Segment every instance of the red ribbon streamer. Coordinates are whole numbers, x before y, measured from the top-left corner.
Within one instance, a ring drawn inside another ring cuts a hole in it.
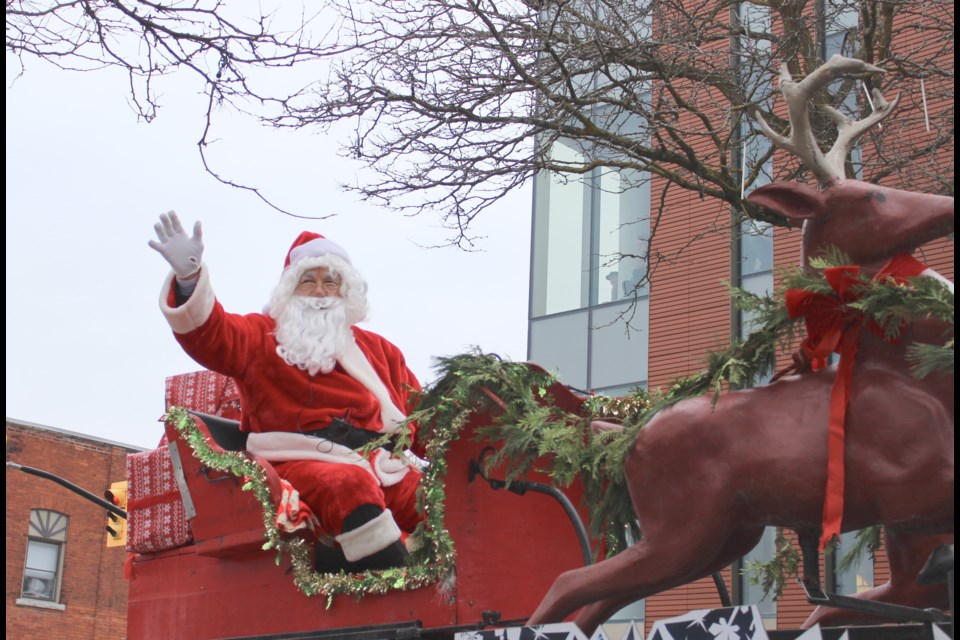
[[[825,269],[824,274],[835,295],[826,295],[799,289],[790,289],[785,292],[785,302],[790,318],[804,317],[808,336],[801,345],[801,350],[810,360],[814,370],[823,369],[830,354],[836,352],[840,355],[830,399],[828,433],[828,466],[820,547],[822,551],[833,537],[840,534],[843,513],[845,424],[846,409],[849,401],[854,363],[864,320],[864,313],[846,306],[860,297],[854,286],[859,283],[860,266],[844,266]],[[891,280],[898,284],[906,284],[909,277],[917,276],[928,267],[906,254],[899,254],[890,260],[874,277],[874,281]],[[883,336],[882,329],[870,322],[870,329]]]

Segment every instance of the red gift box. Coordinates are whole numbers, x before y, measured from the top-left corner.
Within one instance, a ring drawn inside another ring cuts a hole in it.
[[[128,493],[127,498],[128,527],[127,550],[139,553],[149,553],[182,546],[194,540],[187,520],[181,495],[177,484],[167,446],[162,446],[152,451],[128,455],[127,460]]]

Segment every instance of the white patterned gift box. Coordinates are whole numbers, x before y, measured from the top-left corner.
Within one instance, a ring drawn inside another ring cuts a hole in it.
[[[127,550],[139,553],[150,553],[178,547],[192,542],[193,538],[185,512],[164,435],[158,448],[152,451],[129,455],[127,460],[128,493],[127,500],[128,522]],[[206,370],[170,376],[165,381],[165,408],[177,407],[238,420],[241,414],[239,396],[235,382],[231,378]]]
[[[176,406],[203,413],[220,416],[228,419],[239,420],[241,413],[238,388],[232,378],[210,371],[199,371],[171,376],[166,379],[165,390],[165,406],[166,410]]]

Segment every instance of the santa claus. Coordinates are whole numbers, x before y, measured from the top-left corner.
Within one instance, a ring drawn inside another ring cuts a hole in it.
[[[174,212],[168,212],[155,227],[158,240],[148,243],[172,265],[161,292],[160,306],[177,339],[187,353],[202,366],[235,379],[243,408],[240,429],[247,434],[246,448],[272,461],[278,473],[292,484],[319,519],[323,530],[333,536],[348,570],[377,569],[400,565],[408,553],[401,538],[412,532],[421,518],[417,511],[415,495],[420,473],[405,457],[381,449],[363,456],[354,449],[400,427],[411,398],[420,387],[399,349],[382,337],[355,325],[367,316],[366,283],[342,247],[317,233],[303,232],[289,249],[281,277],[264,312],[241,315],[226,313],[214,295],[209,268],[201,261],[203,246],[200,221],[195,224],[192,237],[187,235]],[[329,568],[330,555],[325,553],[321,563]]]

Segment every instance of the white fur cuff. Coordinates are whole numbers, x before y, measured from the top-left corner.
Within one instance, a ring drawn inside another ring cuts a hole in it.
[[[176,334],[185,334],[197,329],[207,321],[212,313],[216,301],[211,283],[208,268],[202,263],[199,279],[194,290],[184,303],[178,307],[169,307],[168,302],[168,296],[171,288],[175,286],[174,280],[175,276],[171,270],[164,282],[160,297],[160,308],[172,329]]]
[[[380,515],[357,528],[338,535],[334,538],[341,546],[345,557],[348,561],[353,562],[374,554],[400,539],[402,533],[394,520],[390,510],[386,509]]]

